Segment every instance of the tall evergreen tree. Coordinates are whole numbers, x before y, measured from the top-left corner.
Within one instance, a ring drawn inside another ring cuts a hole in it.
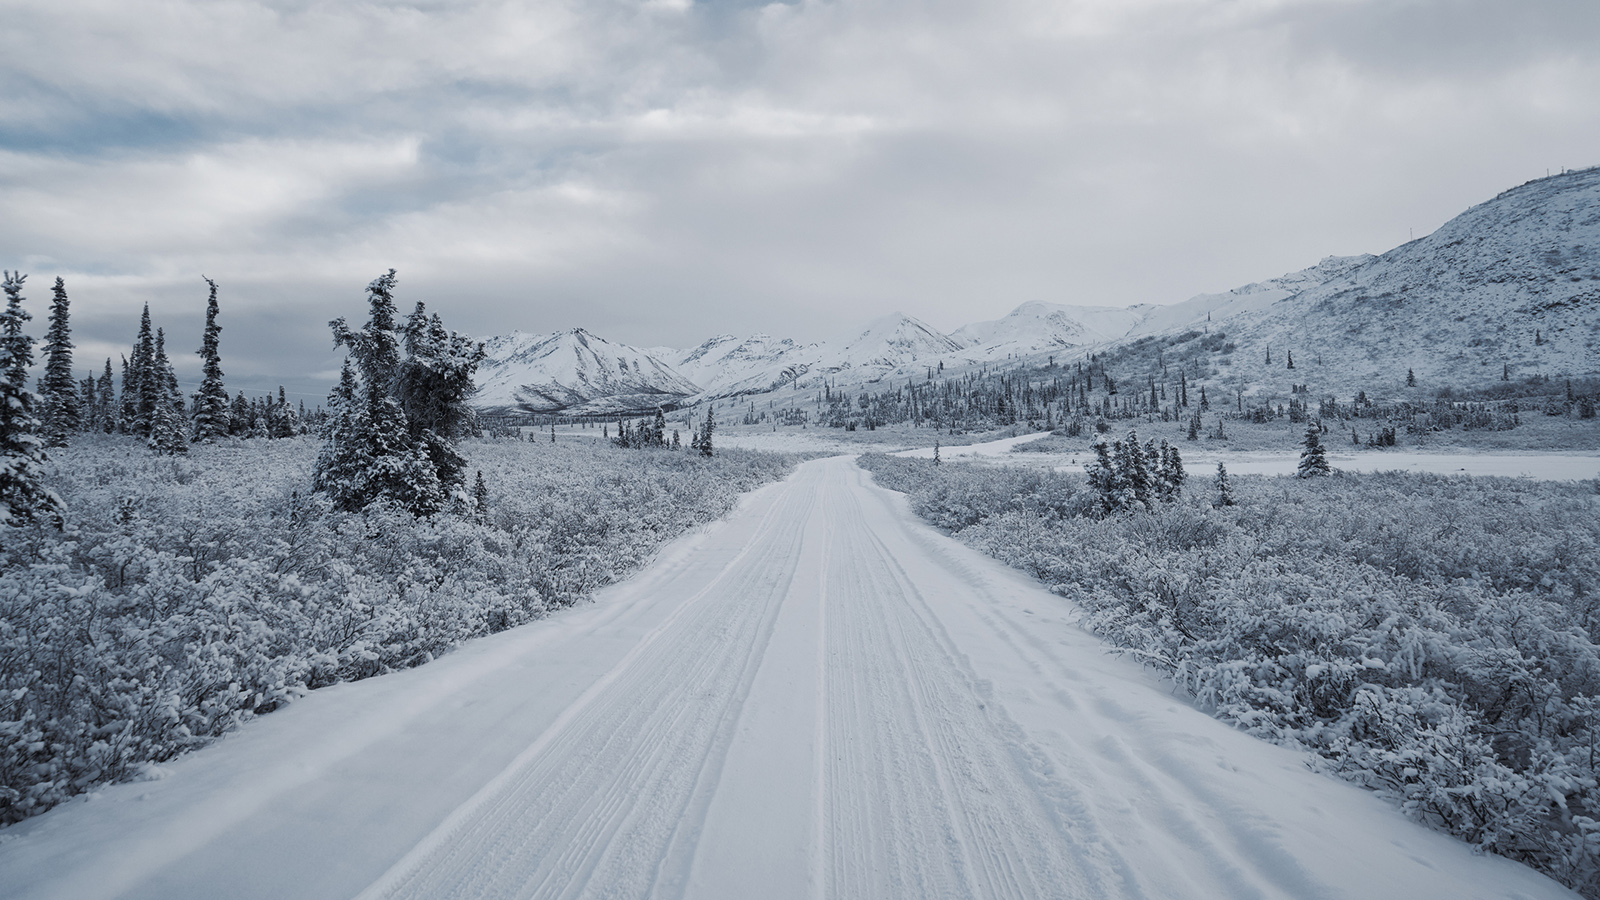
[[[1231,485],[1224,464],[1219,461],[1217,465],[1217,472],[1215,482],[1218,496],[1212,505],[1218,508],[1236,505],[1232,492]]]
[[[419,302],[405,323],[404,334],[405,356],[399,367],[396,384],[396,392],[406,416],[410,434],[425,450],[444,490],[450,491],[463,486],[466,461],[454,447],[459,439],[478,430],[469,400],[474,389],[473,374],[485,355],[483,345],[446,329],[438,315],[427,316],[424,304]]]
[[[715,429],[714,412],[714,403],[708,406],[707,415],[700,436],[699,449],[702,456],[711,458],[714,454],[712,437]]]
[[[120,416],[111,361],[109,356],[106,360],[104,370],[97,383],[97,404],[101,411],[102,416],[99,426],[102,431],[109,434],[117,429]]]
[[[7,302],[5,310],[0,315],[0,526],[18,526],[40,521],[54,521],[59,525],[64,509],[61,499],[44,485],[44,465],[47,458],[39,432],[41,424],[36,416],[37,398],[28,388],[28,371],[33,362],[33,339],[23,332],[24,324],[32,318],[22,307],[21,293],[26,275],[5,271],[3,287]]]
[[[369,320],[361,330],[352,330],[342,318],[330,322],[336,346],[346,346],[360,371],[360,397],[357,401],[341,395],[316,472],[316,486],[343,509],[358,510],[379,499],[388,499],[419,515],[431,515],[444,507],[449,489],[460,486],[460,470],[454,472],[455,483],[444,482],[426,443],[413,435],[402,400],[407,389],[401,382],[410,377],[401,354],[403,336],[397,326],[394,300],[395,270],[391,270],[368,285]],[[454,447],[430,428],[443,449],[454,455]],[[469,385],[476,361],[465,374]],[[341,379],[341,390],[348,388]]]
[[[1325,449],[1320,443],[1319,434],[1320,428],[1315,424],[1311,424],[1307,429],[1298,466],[1298,477],[1304,478],[1329,475],[1331,468],[1326,459]]]
[[[72,343],[70,339],[69,301],[62,278],[57,277],[53,289],[54,297],[52,303],[49,324],[43,346],[45,369],[42,384],[42,417],[43,433],[47,446],[62,447],[67,445],[70,434],[81,427],[81,402],[77,383],[72,371]]]
[[[205,278],[209,291],[202,347],[197,351],[202,360],[202,382],[194,400],[192,439],[196,442],[211,442],[230,434],[230,403],[223,380],[219,349],[221,327],[216,322],[218,311],[218,286],[214,280]]]
[[[156,383],[155,366],[155,344],[148,304],[144,305],[140,328],[128,366],[124,387],[124,408],[131,433],[141,436],[148,436],[151,422],[162,387]]]
[[[153,367],[153,380],[157,387],[157,397],[159,402],[164,402],[169,406],[181,417],[185,407],[185,401],[173,368],[164,348],[164,328],[158,328],[156,333],[155,356]]]

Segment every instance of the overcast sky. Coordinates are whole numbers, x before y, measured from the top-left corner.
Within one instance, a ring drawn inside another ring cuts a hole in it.
[[[1384,251],[1525,180],[1600,162],[1600,4],[1592,0],[1158,0],[768,3],[610,0],[563,2],[243,2],[239,0],[0,0],[0,264],[27,272],[39,333],[54,276],[68,280],[81,371],[126,351],[146,300],[183,375],[196,371],[207,274],[221,284],[224,363],[231,387],[321,390],[338,366],[325,322],[336,314],[364,320],[363,286],[392,265],[403,309],[422,299],[454,328],[479,335],[582,327],[631,344],[690,346],[719,331],[821,339],[897,309],[947,331],[1035,300],[1091,305],[1174,302],[1309,266],[1326,255]]]

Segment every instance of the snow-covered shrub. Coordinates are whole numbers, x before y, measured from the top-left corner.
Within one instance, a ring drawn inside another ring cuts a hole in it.
[[[514,441],[467,442],[461,449],[483,475],[490,502],[481,511],[463,496],[461,513],[419,519],[393,503],[379,502],[350,513],[308,489],[320,442],[310,438],[197,444],[187,458],[152,457],[132,437],[84,436],[56,456],[50,485],[67,503],[66,531],[44,526],[8,529],[0,557],[0,824],[19,820],[99,783],[114,780],[204,743],[254,714],[272,710],[313,688],[420,664],[471,637],[499,631],[574,602],[645,563],[664,541],[730,511],[740,492],[783,475],[792,463],[786,458],[729,449],[710,459],[684,453],[619,451],[600,441],[537,445]]]
[[[1216,508],[1201,498],[1106,516],[1043,514],[1026,507],[1025,496],[1071,492],[1083,478],[1048,474],[1023,483],[994,469],[862,456],[881,484],[908,492],[913,508],[969,545],[1030,573],[1083,609],[1085,623],[1117,647],[1162,670],[1219,716],[1265,738],[1314,750],[1329,769],[1393,797],[1408,814],[1494,852],[1529,863],[1592,897],[1600,896],[1600,500],[1589,485],[1392,473],[1318,480],[1239,478],[1235,505]]]

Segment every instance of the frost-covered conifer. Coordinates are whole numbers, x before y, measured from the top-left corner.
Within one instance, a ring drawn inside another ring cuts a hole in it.
[[[1123,490],[1118,466],[1112,455],[1111,447],[1104,437],[1099,437],[1094,444],[1096,460],[1087,467],[1088,480],[1090,487],[1094,489],[1100,499],[1102,513],[1109,514],[1120,508],[1118,504]]]
[[[454,448],[458,439],[477,432],[476,420],[468,399],[474,390],[473,375],[485,355],[484,346],[463,335],[448,331],[437,314],[427,316],[424,304],[419,302],[405,323],[404,334],[405,355],[397,371],[396,392],[406,416],[409,433],[424,449],[435,469],[440,486],[447,492],[461,486],[464,480],[465,460]]]
[[[474,504],[480,515],[487,509],[489,500],[489,492],[482,471],[477,469],[472,493]]]
[[[70,339],[69,301],[62,278],[57,277],[53,289],[54,297],[52,303],[49,323],[42,349],[45,356],[45,371],[42,382],[41,413],[43,436],[48,446],[63,447],[67,445],[70,434],[81,427],[81,402],[77,383],[72,373],[72,343]]]
[[[111,361],[109,356],[106,360],[104,370],[97,382],[97,405],[101,412],[101,418],[97,425],[105,433],[111,433],[118,428],[120,416]]]
[[[713,441],[713,435],[715,427],[714,414],[714,404],[709,404],[707,414],[700,436],[699,449],[702,457],[710,457],[714,456]]]
[[[330,322],[336,346],[347,346],[360,372],[359,397],[338,396],[336,414],[316,470],[315,485],[343,509],[358,510],[379,499],[389,499],[417,515],[432,515],[443,508],[452,489],[460,487],[460,471],[451,438],[423,428],[433,439],[420,439],[414,434],[401,398],[437,374],[447,381],[460,373],[411,371],[401,354],[403,334],[397,327],[394,299],[395,271],[391,270],[368,285],[370,318],[360,331],[350,329],[343,318]],[[432,320],[422,321],[420,309],[415,319],[419,346],[427,358],[416,362],[419,367],[454,365],[444,356],[456,353],[454,341],[441,348]],[[452,414],[449,396],[441,402],[413,396],[423,411],[424,421],[441,422],[427,416]],[[463,372],[468,386],[477,360],[472,359]],[[351,389],[342,377],[340,393]]]
[[[218,314],[217,283],[211,279],[205,278],[209,291],[202,347],[197,351],[202,360],[202,382],[195,398],[193,416],[193,441],[208,443],[229,435],[231,430],[230,403],[223,380],[219,349],[221,327],[215,322]]]
[[[24,324],[32,318],[22,307],[21,293],[26,275],[5,271],[3,287],[7,306],[0,316],[0,526],[18,526],[39,521],[60,521],[64,506],[59,497],[45,486],[43,465],[47,460],[36,414],[37,397],[27,387],[28,371],[33,362],[33,339],[23,332]]]
[[[161,400],[152,415],[149,435],[147,439],[148,446],[158,455],[174,455],[188,453],[188,444],[187,427],[183,417],[167,400]]]
[[[1118,465],[1123,494],[1117,499],[1117,508],[1130,508],[1136,505],[1148,507],[1151,503],[1152,481],[1148,456],[1139,442],[1135,431],[1130,430],[1125,440],[1117,442],[1115,459]]]
[[[1328,475],[1331,470],[1326,458],[1325,449],[1320,443],[1318,425],[1312,424],[1307,429],[1298,466],[1298,477],[1304,478]]]
[[[268,437],[274,439],[294,437],[300,433],[300,421],[295,409],[287,402],[285,389],[280,385],[278,391],[278,397],[275,403],[269,399],[267,422]]]
[[[1232,493],[1230,484],[1224,464],[1219,461],[1217,465],[1217,471],[1215,481],[1217,497],[1212,506],[1219,508],[1235,505],[1235,500]]]
[[[162,387],[156,383],[155,366],[155,344],[148,304],[144,304],[140,328],[125,374],[123,399],[125,418],[132,433],[141,436],[148,436],[151,422]]]

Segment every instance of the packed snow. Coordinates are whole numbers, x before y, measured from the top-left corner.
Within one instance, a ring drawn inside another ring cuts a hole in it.
[[[640,575],[600,592],[596,602],[473,643],[423,668],[322,690],[208,748],[162,767],[151,781],[113,786],[7,830],[0,845],[0,881],[9,897],[750,897],[1571,897],[1552,880],[1409,822],[1373,795],[1309,771],[1302,754],[1255,740],[1190,707],[1149,671],[1112,655],[1075,623],[1075,608],[1026,578],[917,522],[902,496],[879,488],[846,457],[807,462],[787,481],[748,494],[731,518],[672,544]]]

